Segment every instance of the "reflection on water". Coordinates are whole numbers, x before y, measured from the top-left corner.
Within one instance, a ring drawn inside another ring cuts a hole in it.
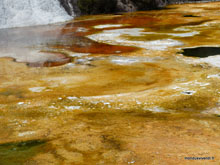
[[[162,10],[112,15],[84,16],[66,24],[12,29],[5,29],[0,31],[0,150],[0,164],[89,164],[140,164],[160,164],[164,162],[168,164],[180,164],[184,161],[184,157],[195,156],[205,157],[210,156],[216,157],[210,162],[218,162],[220,153],[219,149],[220,145],[219,136],[220,95],[219,56],[211,56],[219,53],[220,37],[219,27],[220,23],[219,16],[220,3],[197,4],[173,5],[167,10]],[[206,58],[191,58],[195,55],[201,57],[210,56]],[[184,50],[183,54],[179,54],[180,50]],[[190,51],[186,56],[186,51]]]

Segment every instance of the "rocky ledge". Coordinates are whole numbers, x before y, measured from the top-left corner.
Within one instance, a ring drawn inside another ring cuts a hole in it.
[[[167,3],[167,1],[165,0],[59,0],[61,4],[65,9],[69,15],[73,15],[74,14],[78,16],[79,15],[91,14],[110,13],[127,12],[131,12],[140,10],[144,10],[155,9],[164,7]]]
[[[65,9],[69,15],[77,15],[75,16],[91,14],[112,13],[129,12],[144,10],[147,10],[163,8],[164,7],[168,4],[178,3],[182,3],[208,1],[214,1],[212,0],[59,0],[61,4]]]

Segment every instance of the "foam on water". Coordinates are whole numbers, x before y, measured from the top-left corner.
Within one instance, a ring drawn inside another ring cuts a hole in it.
[[[96,29],[101,29],[108,28],[121,27],[125,25],[121,24],[106,24],[104,25],[98,25],[93,27]]]
[[[65,109],[70,110],[78,110],[82,107],[78,106],[65,106]]]
[[[117,56],[113,56],[110,58],[112,63],[119,65],[127,65],[136,63],[145,62],[152,62],[159,61],[165,59],[162,57],[153,57],[155,58],[149,57],[129,57]]]
[[[213,78],[220,78],[220,75],[219,74],[216,74],[212,75],[208,75],[207,77],[208,79]]]
[[[21,137],[29,135],[31,135],[35,134],[35,131],[28,131],[19,133],[18,132],[18,136]]]
[[[148,42],[144,41],[134,41],[126,39],[127,38],[123,36],[143,36],[149,34],[154,34],[154,32],[145,32],[144,29],[140,28],[123,28],[125,29],[108,30],[104,30],[104,31],[100,33],[94,34],[87,36],[90,39],[101,43],[105,43],[114,45],[133,46],[147,49],[152,50],[165,50],[169,47],[179,46],[183,44],[182,42],[176,40],[170,39],[165,39],[149,41]]]
[[[38,93],[43,91],[45,88],[46,87],[33,87],[28,89],[30,90],[30,91]]]
[[[189,57],[183,59],[184,61],[191,64],[206,63],[212,66],[217,67],[219,68],[220,66],[220,60],[219,62],[220,58],[220,55],[215,55],[217,56],[211,56],[204,58],[198,58],[200,59],[196,58],[196,59],[191,57],[187,58]]]

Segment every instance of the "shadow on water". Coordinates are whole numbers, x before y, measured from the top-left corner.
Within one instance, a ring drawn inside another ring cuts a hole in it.
[[[190,15],[185,15],[182,17],[199,17],[201,16],[192,15],[188,14]]]
[[[198,57],[203,58],[211,56],[220,55],[220,47],[198,47],[194,48],[186,48],[182,50],[184,51],[180,53],[183,54],[185,56],[194,57]]]
[[[45,145],[46,141],[42,140],[28,140],[30,141],[15,142],[0,144],[0,164],[3,165],[20,165],[24,163],[29,159],[35,155],[40,152],[42,152],[43,148]]]

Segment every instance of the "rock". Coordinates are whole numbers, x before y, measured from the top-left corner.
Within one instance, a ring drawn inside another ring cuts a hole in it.
[[[75,15],[80,16],[78,15],[97,14],[108,13],[129,12],[144,10],[149,10],[161,8],[165,7],[167,4],[184,3],[201,2],[206,0],[59,0],[61,5],[63,6],[69,15]],[[209,0],[207,1],[211,1],[213,0]]]
[[[137,11],[137,6],[130,0],[117,0],[117,2],[116,7],[118,12],[130,12]]]
[[[195,2],[200,2],[205,0],[167,0],[168,4],[176,4],[183,3],[187,3],[192,2],[190,3]],[[209,0],[207,0],[207,1],[208,1]]]
[[[78,0],[59,0],[61,5],[62,7],[63,5],[63,7],[69,15],[74,16],[74,15],[78,16],[81,15],[81,11],[78,6],[77,3]]]
[[[139,10],[146,10],[160,8],[165,6],[167,1],[168,0],[104,0],[59,0],[61,5],[63,6],[69,15],[80,15],[93,14],[110,13],[127,12],[131,12]]]
[[[117,0],[77,0],[77,4],[83,15],[84,14],[92,14],[109,13],[114,13],[118,10],[116,8]]]
[[[132,0],[135,4],[137,6],[138,10],[149,10],[161,8],[165,7],[167,3],[167,0]]]

